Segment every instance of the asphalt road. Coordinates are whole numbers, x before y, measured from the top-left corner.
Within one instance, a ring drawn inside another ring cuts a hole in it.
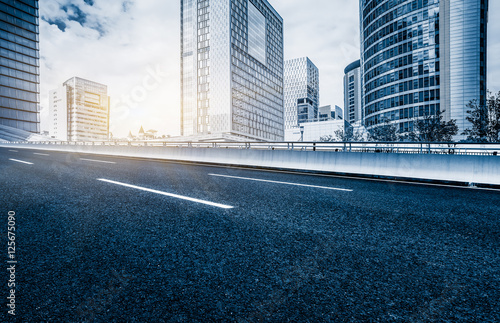
[[[7,261],[8,211],[15,211],[16,318],[24,322],[387,322],[500,322],[500,191],[460,188],[193,165],[67,153],[0,148],[0,174],[3,259]],[[3,301],[2,314],[9,320],[7,304],[9,272],[5,270],[0,283]]]

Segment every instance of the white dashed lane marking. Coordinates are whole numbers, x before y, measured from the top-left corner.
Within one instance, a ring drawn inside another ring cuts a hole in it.
[[[33,165],[33,163],[20,160],[14,159],[10,159],[8,160],[12,161],[25,164],[32,165]]]
[[[216,207],[224,209],[231,209],[235,207],[227,205],[212,202],[180,195],[165,192],[138,186],[119,182],[106,179],[97,179],[100,181],[117,185],[144,191],[157,194],[175,198],[189,201]]]
[[[305,187],[322,189],[333,190],[351,192],[354,190],[349,189],[330,187],[324,186],[320,186],[304,184],[287,182],[276,181],[260,179],[242,177],[225,175],[215,174],[207,174],[210,176],[222,177],[227,178],[245,180],[262,182],[288,185]]]

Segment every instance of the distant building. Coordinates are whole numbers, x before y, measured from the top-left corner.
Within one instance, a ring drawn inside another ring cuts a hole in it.
[[[282,141],[284,136],[283,107],[283,20],[267,0],[232,0],[204,1],[181,0],[181,135],[193,140],[247,140]]]
[[[313,101],[308,98],[301,98],[297,100],[295,111],[296,109],[297,122],[299,123],[308,122],[312,122],[317,118],[318,114],[318,110],[317,106],[315,106]]]
[[[362,81],[361,79],[360,60],[357,60],[346,67],[344,71],[344,119],[350,123],[354,123],[358,121],[362,120]]]
[[[336,131],[343,130],[350,125],[343,120],[343,110],[337,106],[334,108],[330,105],[319,107],[318,110],[317,117],[310,119],[306,119],[305,117],[301,117],[301,111],[305,111],[306,107],[311,107],[311,104],[299,104],[299,124],[296,126],[285,130],[285,141],[310,141],[319,141],[321,137],[330,135],[334,136]]]
[[[130,130],[129,133],[127,137],[127,140],[153,140],[158,138],[157,135],[158,131],[151,129],[147,131],[144,131],[144,129],[142,125],[140,128],[137,136],[134,136]]]
[[[38,0],[30,0],[17,1],[11,0],[0,0],[0,54],[1,58],[0,77],[0,125],[11,127],[33,133],[40,133],[39,82],[39,35]]]
[[[76,77],[67,81],[58,89],[50,91],[49,96],[49,109],[50,121],[49,132],[51,137],[65,141],[100,141],[109,139],[109,115],[110,99],[107,93],[107,86],[102,84]]]
[[[308,120],[312,121],[318,117],[319,99],[319,70],[308,57],[303,57],[285,61],[284,78],[285,129],[295,128],[300,122],[304,122]]]
[[[333,110],[331,105],[326,105],[328,106],[323,106],[319,107],[318,113],[318,117],[317,121],[322,121],[337,120],[342,120],[344,119],[343,115],[343,111],[337,104]]]
[[[141,126],[141,127],[138,134],[138,138],[140,139],[144,139],[145,137],[145,132],[143,128],[143,126]]]
[[[321,137],[330,135],[334,137],[336,132],[339,131],[343,132],[348,125],[344,120],[340,119],[331,119],[333,120],[318,122],[308,122],[299,124],[299,126],[292,128],[286,130],[285,135],[285,141],[293,142],[304,141],[320,141]]]
[[[145,134],[145,138],[149,140],[156,139],[158,131],[152,129],[148,130]]]

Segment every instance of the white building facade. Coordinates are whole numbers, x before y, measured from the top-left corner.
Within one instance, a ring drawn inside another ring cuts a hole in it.
[[[307,142],[320,142],[322,137],[330,135],[335,138],[335,134],[339,131],[343,133],[345,129],[346,125],[344,120],[340,119],[332,119],[332,120],[317,122],[312,122],[300,123],[299,126],[285,130],[285,137],[287,142],[298,142],[302,141]]]
[[[76,77],[74,77],[65,82],[57,89],[49,92],[49,135],[54,138],[65,141],[103,141],[109,139],[109,127],[110,99],[107,93],[107,86],[102,84]]]

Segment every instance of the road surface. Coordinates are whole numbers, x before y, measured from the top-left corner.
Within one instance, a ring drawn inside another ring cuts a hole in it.
[[[16,318],[25,322],[55,321],[142,322],[398,322],[458,321],[500,322],[500,191],[393,182],[195,165],[61,152],[0,148],[0,177],[5,261],[7,257],[7,219],[9,210],[15,212],[16,241]],[[8,273],[4,273],[3,300],[8,296]]]

